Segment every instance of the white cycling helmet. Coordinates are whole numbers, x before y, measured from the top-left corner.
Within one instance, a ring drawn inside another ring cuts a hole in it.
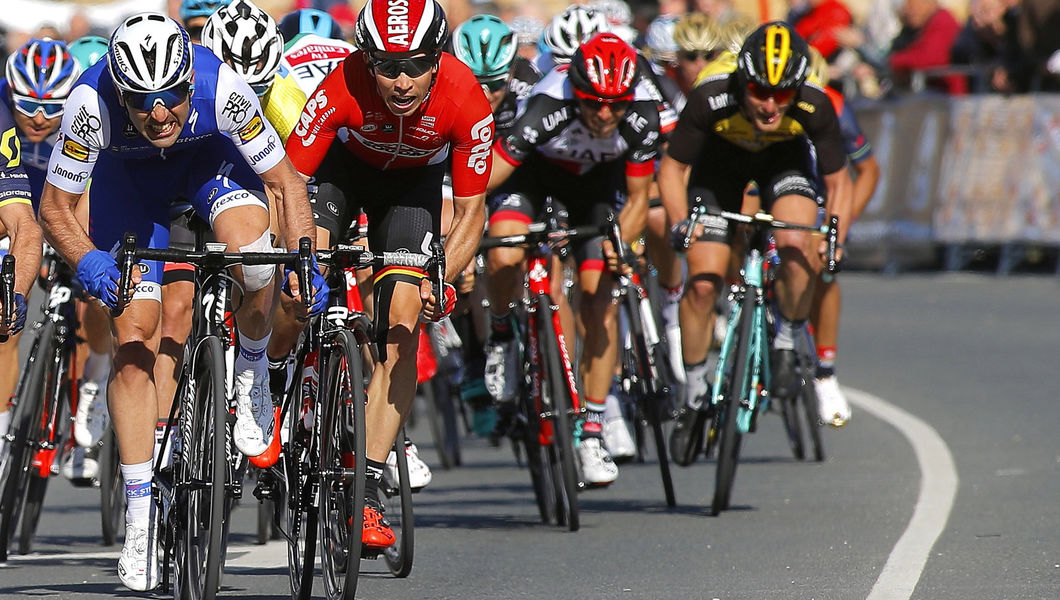
[[[189,81],[193,73],[194,54],[188,33],[175,21],[159,13],[146,12],[134,15],[124,20],[112,34],[107,55],[108,68],[115,84],[120,91],[138,93],[163,91]]]
[[[558,64],[568,63],[580,44],[599,33],[611,31],[604,13],[577,4],[569,7],[562,13],[554,17],[545,30],[543,37],[543,42],[551,52],[554,60]]]
[[[230,4],[220,8],[209,17],[202,30],[202,44],[210,49],[223,61],[231,67],[260,95],[266,91],[279,67],[283,53],[284,41],[276,23],[270,15],[247,0],[235,0]]]

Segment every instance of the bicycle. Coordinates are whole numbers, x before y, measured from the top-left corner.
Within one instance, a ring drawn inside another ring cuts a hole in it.
[[[301,239],[298,254],[258,253],[227,253],[225,243],[204,243],[200,226],[195,251],[137,248],[135,234],[125,234],[117,259],[121,272],[118,292],[119,306],[124,306],[132,296],[132,268],[141,260],[188,263],[195,266],[195,298],[192,319],[192,332],[187,341],[174,401],[154,468],[153,501],[157,511],[153,528],[162,546],[162,591],[169,591],[169,562],[172,555],[174,566],[175,597],[211,600],[219,588],[227,539],[229,510],[242,493],[242,482],[238,475],[239,455],[231,440],[227,358],[233,334],[231,292],[236,283],[226,270],[235,265],[285,265],[297,262],[305,268],[299,270],[300,289],[309,289],[310,239]],[[170,448],[173,423],[179,423],[180,449]],[[120,315],[121,308],[111,312]]]
[[[462,464],[460,442],[462,421],[466,432],[467,427],[460,395],[460,382],[463,371],[463,362],[458,345],[452,345],[449,340],[456,335],[451,322],[422,324],[418,360],[418,381],[426,410],[425,414],[432,436],[441,467],[446,470]]]
[[[768,234],[772,228],[822,233],[828,237],[826,270],[833,274],[837,268],[835,256],[837,244],[838,218],[832,215],[828,224],[820,227],[783,222],[764,212],[748,215],[705,207],[698,197],[689,222],[695,224],[706,214],[749,226],[743,230],[746,236],[745,261],[740,273],[741,280],[731,287],[729,296],[730,312],[727,331],[720,350],[711,395],[711,418],[707,444],[707,455],[717,446],[715,488],[710,513],[715,516],[728,509],[743,435],[756,430],[758,416],[769,407],[771,376],[769,357],[773,326],[768,308],[768,293],[772,275]],[[803,405],[817,410],[811,377],[809,384],[802,386]],[[691,241],[693,227],[689,227],[686,237],[686,246]],[[790,427],[791,420],[785,417],[785,426]]]
[[[644,437],[640,421],[646,421],[653,434],[667,507],[677,506],[667,451],[667,445],[662,423],[669,411],[674,380],[668,371],[668,344],[660,335],[659,322],[647,290],[641,283],[641,278],[635,270],[616,274],[618,285],[613,295],[619,304],[623,323],[628,327],[621,360],[623,388],[633,398],[635,409],[634,422],[638,431],[638,453],[642,447]],[[621,264],[636,270],[639,266],[637,258],[628,253],[622,240],[618,222],[613,215],[607,231],[608,236]]]
[[[432,281],[439,287],[444,270],[444,253],[438,243],[429,255],[394,252],[374,253],[360,246],[341,245],[317,253],[319,264],[328,266],[327,277],[331,292],[326,313],[311,321],[296,352],[297,377],[290,384],[281,410],[283,429],[287,433],[282,460],[269,470],[273,478],[277,505],[284,512],[281,531],[288,541],[289,576],[293,598],[306,599],[312,594],[316,536],[320,537],[321,569],[327,599],[352,599],[356,593],[361,558],[376,558],[382,553],[390,571],[399,578],[410,574],[413,556],[413,517],[403,430],[394,444],[400,478],[397,489],[382,486],[384,493],[399,496],[401,510],[392,526],[398,539],[393,546],[381,552],[371,552],[361,548],[366,471],[365,456],[365,418],[366,384],[373,364],[379,361],[379,346],[385,347],[385,339],[379,339],[361,305],[356,289],[347,289],[346,271],[372,267],[403,266],[433,271]]]
[[[50,477],[58,473],[56,458],[66,446],[71,426],[69,416],[76,413],[77,381],[74,372],[78,322],[75,307],[74,274],[49,248],[46,275],[38,280],[47,293],[42,309],[43,315],[32,327],[35,337],[22,369],[10,409],[13,413],[0,468],[0,561],[6,560],[17,527],[19,531],[18,552],[29,554],[40,518],[44,498]],[[5,255],[0,274],[5,286],[5,307],[13,305],[14,256]]]
[[[550,263],[552,256],[551,247],[562,242],[600,235],[601,227],[593,226],[570,229],[550,229],[546,223],[534,223],[527,234],[482,238],[479,251],[502,247],[529,247],[525,287],[528,293],[523,302],[523,321],[519,325],[516,337],[520,350],[524,383],[517,407],[516,424],[508,435],[525,450],[533,488],[542,521],[567,527],[572,532],[581,527],[577,494],[581,487],[579,467],[574,450],[583,409],[576,386],[576,380],[556,306],[551,297]]]

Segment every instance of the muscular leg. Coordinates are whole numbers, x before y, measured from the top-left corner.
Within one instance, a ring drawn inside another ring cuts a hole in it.
[[[686,256],[688,264],[688,275],[683,296],[680,303],[679,314],[682,332],[682,355],[686,365],[694,365],[702,363],[706,360],[712,337],[714,317],[714,308],[718,295],[725,285],[724,273],[728,270],[730,251],[729,245],[718,242],[699,242],[691,245]]]
[[[162,287],[161,322],[161,337],[154,372],[155,383],[157,391],[159,416],[164,419],[168,417],[176,390],[178,371],[183,358],[184,345],[191,331],[191,319],[194,294],[194,283],[189,281],[174,281]]]
[[[153,375],[159,340],[160,303],[153,300],[134,300],[113,323],[116,345],[111,383],[108,387],[108,404],[119,446],[122,463],[128,465],[151,461],[154,446],[153,432],[158,417],[155,385]]]
[[[587,400],[600,402],[599,411],[603,410],[603,402],[610,389],[618,356],[618,334],[617,319],[618,307],[612,300],[612,293],[616,283],[609,272],[594,270],[584,270],[579,275],[581,295],[578,317],[579,330],[584,332],[580,365],[584,394]]]
[[[778,307],[782,316],[791,321],[805,320],[809,316],[813,300],[814,283],[820,270],[820,261],[817,256],[815,247],[818,237],[807,232],[775,230],[774,233],[781,262],[779,275],[774,286]],[[816,203],[803,196],[789,195],[776,200],[772,208],[773,215],[779,220],[812,225],[816,217]]]
[[[501,315],[508,311],[511,304],[517,300],[517,295],[523,284],[523,272],[526,254],[523,248],[496,248],[488,251],[486,258],[486,266],[487,278],[486,282],[491,314]],[[523,234],[529,231],[525,223],[514,220],[505,220],[490,223],[488,231],[490,236],[505,236]]]
[[[262,206],[246,206],[235,207],[217,214],[212,225],[216,238],[227,245],[233,251],[257,241],[269,225],[269,212]],[[272,308],[274,304],[275,276],[271,281],[259,290],[246,291],[236,317],[240,331],[252,339],[263,339],[272,329]],[[234,270],[238,280],[243,281],[243,268],[238,266]]]

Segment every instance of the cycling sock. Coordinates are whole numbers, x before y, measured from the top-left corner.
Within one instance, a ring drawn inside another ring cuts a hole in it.
[[[378,487],[382,477],[383,470],[387,465],[383,462],[375,461],[371,459],[366,459],[366,466],[365,499],[379,502],[378,491]]]
[[[280,358],[267,357],[268,363],[268,369],[270,376],[270,392],[275,396],[284,396],[289,379],[289,360],[287,355]]]
[[[271,331],[259,340],[255,340],[248,337],[241,331],[237,328],[239,347],[239,352],[236,356],[235,361],[235,374],[251,368],[256,374],[266,372],[268,368],[268,362],[265,358],[266,352],[271,335]]]
[[[167,426],[169,420],[161,420],[156,423],[152,464],[158,463],[159,455],[162,449],[162,444]],[[170,431],[170,439],[167,445],[166,453],[162,460],[160,467],[164,468],[170,465],[172,457],[177,451],[176,443],[179,438],[178,431],[178,425],[175,421]]]
[[[777,350],[794,350],[794,331],[802,327],[806,319],[798,320],[790,320],[777,313],[777,331],[774,339],[773,348]]]
[[[602,431],[604,422],[606,406],[606,400],[592,399],[583,396],[587,409],[581,435],[582,439],[593,438],[602,439]]]
[[[511,317],[511,311],[510,309],[500,314],[490,312],[490,318],[491,338],[495,341],[505,341],[513,338],[514,334]]]
[[[621,383],[616,377],[612,382],[608,395],[605,401],[605,405],[604,416],[606,422],[617,418],[622,418],[621,402],[620,404],[619,395],[621,391]]]
[[[664,288],[665,297],[661,311],[664,324],[668,327],[679,327],[679,304],[683,291],[683,285],[676,288]]]
[[[10,408],[6,411],[0,413],[0,436],[6,435],[9,429],[12,417],[11,409]]]
[[[818,364],[816,372],[816,378],[827,378],[835,375],[835,363],[837,352],[836,346],[819,347],[817,352],[818,356]]]
[[[112,361],[109,352],[105,353],[98,353],[90,349],[89,354],[82,370],[82,376],[83,380],[95,382],[101,384],[105,384],[109,377]]]
[[[126,512],[126,522],[131,523],[144,523],[150,518],[151,490],[153,474],[151,460],[131,465],[121,464],[120,469],[125,482],[127,503]]]
[[[709,400],[709,393],[710,389],[707,381],[711,371],[709,357],[701,362],[693,365],[685,364],[687,387],[685,402],[688,407],[694,410],[700,410],[705,402]]]

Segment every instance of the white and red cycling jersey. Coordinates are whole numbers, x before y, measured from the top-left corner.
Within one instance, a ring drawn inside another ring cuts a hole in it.
[[[494,124],[490,105],[480,90],[480,86],[469,68],[450,54],[442,53],[435,80],[426,99],[411,116],[400,117],[393,114],[378,91],[374,77],[359,51],[350,55],[327,76],[307,102],[299,122],[285,146],[296,169],[306,175],[313,175],[337,136],[354,155],[372,167],[382,170],[404,169],[444,163],[452,155],[452,173],[454,196],[469,197],[484,193],[491,169],[491,145],[494,135]]]

